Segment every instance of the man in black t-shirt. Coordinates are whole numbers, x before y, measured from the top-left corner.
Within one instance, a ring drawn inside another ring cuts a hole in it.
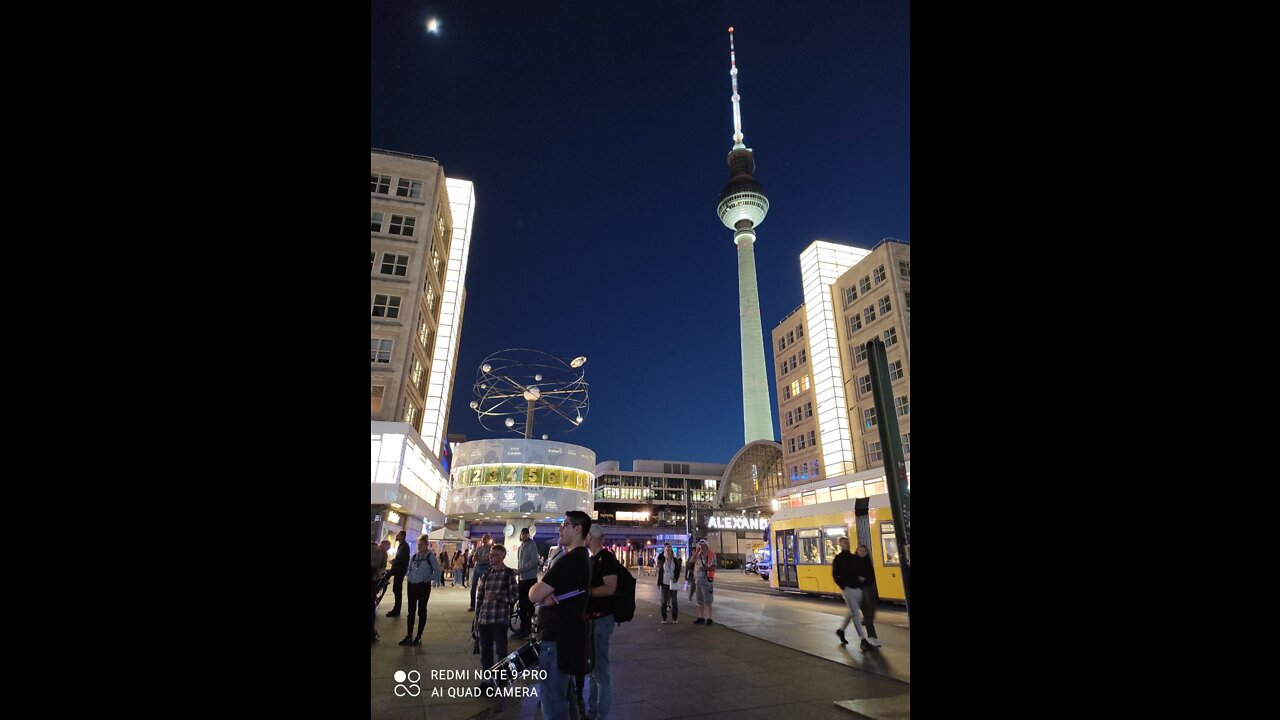
[[[598,524],[593,524],[588,534],[588,548],[591,553],[591,590],[586,613],[591,618],[594,648],[594,666],[590,676],[592,682],[587,704],[587,715],[593,720],[608,720],[611,708],[611,679],[609,653],[611,635],[616,626],[613,610],[614,597],[616,593],[621,565],[610,551],[603,549],[604,527]]]
[[[529,599],[538,607],[539,669],[546,671],[547,678],[541,684],[539,695],[542,703],[542,716],[548,720],[558,720],[569,717],[569,703],[573,676],[586,672],[586,641],[587,629],[585,616],[590,582],[590,564],[585,542],[591,526],[591,519],[581,511],[569,511],[559,531],[559,543],[566,552],[529,591]],[[565,596],[577,592],[572,598]]]

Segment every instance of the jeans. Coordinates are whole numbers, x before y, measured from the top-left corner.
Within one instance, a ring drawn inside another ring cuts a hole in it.
[[[488,563],[475,564],[471,580],[472,580],[470,595],[470,607],[475,608],[476,585],[479,579],[488,573],[490,567]]]
[[[594,668],[590,675],[591,683],[587,704],[588,714],[593,720],[608,720],[611,708],[611,678],[609,654],[611,636],[616,624],[612,613],[593,620],[595,663]]]
[[[557,641],[542,641],[539,645],[539,669],[546,672],[546,679],[540,682],[539,697],[542,707],[542,719],[547,720],[568,720],[570,716],[570,696],[573,691],[573,676],[560,671],[557,666]],[[572,703],[576,714],[576,698]]]
[[[840,628],[843,631],[852,621],[855,629],[859,637],[863,639],[867,639],[867,634],[862,624],[863,620],[862,614],[860,608],[863,593],[862,589],[845,586],[842,591],[849,612],[844,619]]]
[[[667,607],[670,603],[672,614],[672,620],[678,620],[678,596],[677,589],[665,584],[659,586],[662,603],[661,608],[661,615],[664,622],[667,617]]]
[[[506,657],[508,653],[508,629],[506,623],[497,623],[487,624],[477,624],[480,638],[482,670],[487,670],[493,666],[494,662]]]
[[[427,604],[431,590],[430,582],[422,583],[408,583],[408,623],[405,637],[413,636],[416,614],[419,620],[417,633],[417,637],[421,637],[425,628],[427,613]]]

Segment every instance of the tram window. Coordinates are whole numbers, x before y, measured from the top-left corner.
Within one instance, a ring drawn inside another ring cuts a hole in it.
[[[867,496],[872,496],[886,493],[886,487],[884,479],[881,479],[876,481],[866,483],[865,487]]]
[[[841,501],[847,499],[845,486],[841,485],[831,489],[831,501]]]
[[[821,538],[800,538],[800,562],[803,564],[823,564],[820,552],[820,546]]]
[[[895,536],[890,534],[882,534],[881,539],[883,551],[883,563],[886,567],[891,566],[899,566],[900,564],[897,542]]]

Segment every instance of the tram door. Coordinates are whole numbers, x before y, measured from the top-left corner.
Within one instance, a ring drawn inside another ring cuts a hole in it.
[[[775,533],[775,554],[776,558],[774,571],[778,574],[779,587],[785,587],[798,588],[798,578],[796,566],[797,556],[795,530],[780,530]]]

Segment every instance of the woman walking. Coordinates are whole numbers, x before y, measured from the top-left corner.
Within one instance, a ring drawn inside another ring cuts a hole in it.
[[[672,623],[678,623],[678,604],[676,583],[680,578],[681,564],[680,559],[674,556],[672,546],[665,542],[663,554],[657,566],[657,582],[662,600],[661,609],[662,620],[660,624],[667,624],[667,607],[669,603],[672,611]]]

